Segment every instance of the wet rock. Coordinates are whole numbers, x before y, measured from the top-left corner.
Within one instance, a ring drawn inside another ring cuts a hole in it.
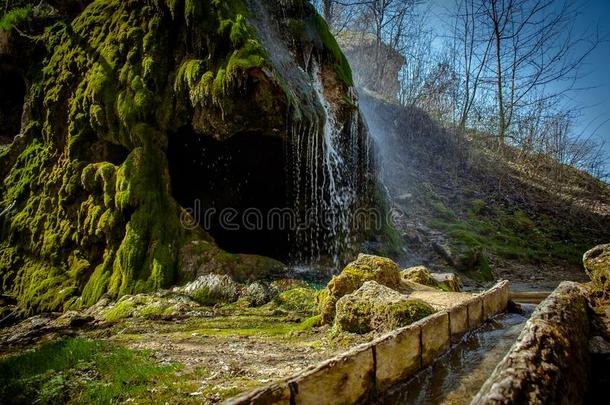
[[[374,281],[367,281],[355,292],[342,297],[337,301],[335,323],[336,327],[342,331],[363,334],[372,331],[388,331],[414,322],[435,312],[430,305],[420,300],[409,299],[409,297]]]
[[[335,305],[340,298],[357,290],[367,281],[375,281],[380,284],[392,289],[396,289],[400,288],[400,269],[398,265],[390,259],[382,257],[370,255],[360,254],[356,260],[348,264],[338,276],[334,276],[327,286],[325,290],[319,295],[318,300],[323,323],[332,323],[335,312]]]
[[[593,354],[598,354],[603,355],[610,356],[610,343],[601,336],[593,336],[589,341],[589,352]]]
[[[525,311],[521,305],[511,300],[509,300],[507,304],[507,312],[512,313],[520,314],[521,315],[525,315]]]

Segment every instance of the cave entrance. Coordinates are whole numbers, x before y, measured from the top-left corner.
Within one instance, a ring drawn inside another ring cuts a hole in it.
[[[173,197],[185,208],[194,208],[200,225],[212,235],[221,249],[234,253],[251,253],[286,260],[289,253],[289,225],[287,221],[282,224],[274,213],[287,208],[286,169],[284,142],[281,138],[256,132],[247,132],[238,134],[225,141],[217,141],[210,136],[197,134],[190,128],[184,128],[169,136],[168,155]]]
[[[0,97],[0,145],[5,145],[11,143],[15,136],[19,134],[21,127],[21,118],[26,90],[26,86],[24,80],[17,70],[13,68],[4,66],[0,66],[0,89],[2,89],[2,97]]]

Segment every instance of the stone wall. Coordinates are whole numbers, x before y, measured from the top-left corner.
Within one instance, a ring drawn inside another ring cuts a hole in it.
[[[509,282],[502,281],[489,290],[460,305],[436,313],[408,326],[393,331],[371,342],[359,346],[345,353],[306,370],[297,375],[269,386],[251,391],[226,401],[226,405],[265,404],[307,404],[318,405],[323,400],[331,400],[335,404],[365,403],[379,392],[383,392],[393,385],[405,380],[433,362],[437,358],[449,349],[451,343],[459,341],[465,333],[478,327],[481,323],[506,309],[509,291]]]
[[[578,404],[583,402],[587,388],[589,323],[587,311],[587,295],[579,284],[571,282],[563,282],[548,298],[539,305],[528,321],[519,337],[507,355],[498,365],[472,402],[472,404],[512,404],[531,403]]]

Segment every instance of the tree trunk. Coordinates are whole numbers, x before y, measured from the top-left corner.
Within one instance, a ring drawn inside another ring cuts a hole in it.
[[[501,34],[499,26],[499,20],[496,7],[496,3],[494,0],[493,5],[493,20],[496,49],[496,59],[497,81],[497,95],[499,112],[498,133],[498,141],[499,145],[505,144],[506,130],[506,117],[503,93],[503,85],[501,49]]]

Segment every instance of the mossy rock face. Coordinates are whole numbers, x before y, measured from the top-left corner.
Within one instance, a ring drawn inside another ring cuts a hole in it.
[[[311,80],[288,48],[308,49],[307,40],[313,47],[316,61],[328,75],[323,84],[333,94],[349,95],[348,70],[323,26],[312,24],[316,11],[305,1],[266,3],[278,16],[284,55],[293,59],[278,61],[264,30],[277,28],[261,26],[256,2],[203,0],[93,0],[80,12],[46,20],[35,55],[28,53],[23,70],[27,87],[22,136],[0,151],[1,192],[4,201],[15,204],[0,220],[4,234],[0,246],[0,291],[17,297],[20,305],[29,312],[53,311],[92,305],[106,293],[112,298],[165,288],[210,270],[224,272],[244,281],[278,272],[279,264],[259,257],[224,254],[205,232],[182,225],[188,217],[172,196],[167,151],[169,138],[178,128],[189,127],[197,134],[223,140],[249,129],[287,138],[290,127],[321,122],[325,113],[312,88],[301,85]],[[193,240],[208,244],[207,251],[195,271],[180,272],[180,251]],[[291,35],[287,18],[303,21],[306,32],[317,32],[313,39]],[[339,120],[352,115],[354,107],[341,98],[332,99]]]
[[[318,297],[319,306],[323,322],[330,323],[333,321],[335,312],[335,305],[340,298],[347,294],[351,293],[359,288],[367,281],[373,280],[390,288],[396,289],[400,289],[400,269],[398,265],[390,259],[379,256],[360,254],[356,260],[348,264],[338,276],[334,276],[328,284],[326,288],[326,292],[320,294]]]
[[[231,254],[218,248],[213,241],[205,240],[195,240],[185,244],[180,251],[178,261],[179,279],[189,280],[207,274],[228,274],[234,281],[242,283],[253,282],[259,280],[272,280],[277,279],[284,275],[286,267],[283,263],[268,257],[246,254]]]
[[[387,331],[410,324],[435,312],[430,305],[421,300],[413,299],[374,281],[367,281],[359,289],[352,293],[344,296],[337,301],[336,308],[335,326],[341,331],[362,334],[373,331],[380,332]]]
[[[610,294],[610,244],[606,244],[602,245],[599,245],[588,251],[583,256],[583,264],[586,271],[593,283],[596,289],[603,294],[607,296]]]

